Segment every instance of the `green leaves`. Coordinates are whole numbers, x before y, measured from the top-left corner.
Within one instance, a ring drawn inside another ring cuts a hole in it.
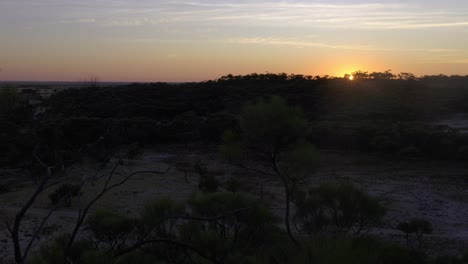
[[[295,217],[301,226],[302,230],[310,234],[320,231],[325,228],[345,233],[352,232],[354,236],[359,236],[361,232],[368,230],[369,228],[379,224],[385,213],[385,208],[381,206],[378,200],[371,197],[367,194],[353,185],[347,183],[345,184],[324,184],[318,187],[310,189],[307,194],[303,193],[297,196],[296,201],[296,205],[297,209]]]
[[[255,104],[248,104],[244,106],[241,113],[240,124],[242,137],[246,144],[254,144],[261,143],[272,146],[274,148],[282,147],[292,143],[305,136],[307,131],[308,123],[300,109],[296,107],[290,107],[286,104],[285,100],[277,96],[273,96],[267,101],[262,100]]]
[[[268,165],[269,167],[276,166],[285,174],[292,174],[296,173],[301,174],[306,171],[312,171],[316,168],[318,161],[318,152],[312,145],[305,140],[308,132],[309,124],[300,108],[288,106],[283,98],[276,96],[272,96],[268,101],[262,100],[256,103],[250,103],[244,106],[241,112],[240,121],[240,131],[227,130],[224,134],[223,143],[220,147],[221,153],[230,161],[236,163],[241,163],[245,161],[250,161],[259,162]],[[292,179],[296,178],[291,175],[287,175]]]

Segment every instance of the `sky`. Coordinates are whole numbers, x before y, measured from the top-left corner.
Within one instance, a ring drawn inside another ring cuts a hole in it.
[[[417,75],[436,74],[468,74],[468,1],[462,0],[375,0],[269,1],[249,0],[176,0],[170,1],[142,0],[0,0],[0,80],[61,81],[84,81],[94,76],[103,81],[128,81],[132,82],[171,81],[178,82],[211,80],[227,74],[274,73],[284,72],[297,74],[342,76],[355,70],[374,71],[411,72]]]

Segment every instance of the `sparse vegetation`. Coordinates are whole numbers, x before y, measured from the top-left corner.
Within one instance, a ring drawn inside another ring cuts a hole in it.
[[[289,107],[281,97],[272,97],[267,101],[261,101],[255,104],[247,104],[242,110],[240,120],[240,131],[236,132],[229,130],[225,132],[224,143],[220,148],[225,157],[238,166],[248,171],[256,172],[263,177],[278,177],[282,183],[285,195],[285,211],[284,220],[286,229],[291,240],[297,244],[291,229],[290,218],[290,201],[298,187],[313,171],[317,165],[318,154],[315,148],[305,140],[308,127],[308,122],[299,108]],[[251,160],[257,164],[252,164]]]
[[[431,234],[433,229],[431,224],[428,220],[415,218],[410,220],[407,222],[402,222],[398,224],[397,228],[405,234],[406,241],[408,247],[414,249],[417,242],[417,246],[420,250],[423,245],[423,238],[424,234]]]
[[[104,87],[91,80],[88,88],[63,90],[44,100],[42,115],[33,115],[35,108],[26,101],[27,96],[37,93],[9,88],[0,92],[0,147],[6,155],[0,156],[0,163],[4,168],[21,170],[13,189],[8,181],[0,181],[0,195],[11,196],[13,192],[27,190],[26,203],[7,218],[9,235],[17,263],[178,263],[450,263],[466,263],[467,257],[426,255],[424,251],[438,234],[429,235],[441,223],[417,218],[401,222],[397,227],[403,234],[407,247],[384,241],[386,236],[370,231],[376,227],[388,230],[386,211],[395,216],[394,203],[378,199],[395,190],[374,189],[371,196],[365,190],[370,185],[385,184],[384,179],[373,179],[362,186],[349,183],[323,183],[325,179],[345,178],[361,184],[361,178],[340,168],[320,172],[318,178],[312,177],[319,167],[319,151],[351,156],[365,154],[374,157],[367,162],[395,162],[402,167],[408,163],[448,167],[449,162],[467,160],[468,135],[465,129],[437,123],[439,117],[468,112],[468,78],[460,76],[429,76],[417,77],[410,73],[372,72],[356,71],[353,82],[344,78],[279,74],[227,75],[215,81],[179,84],[136,84],[119,87]],[[146,170],[154,164],[173,165],[182,176],[167,174],[158,186],[177,180],[178,188],[193,195],[172,200],[173,190],[164,190],[160,197],[159,189],[145,192],[135,189],[124,190],[138,199],[140,193],[153,195],[155,200],[140,208],[124,208],[125,202],[113,209],[101,206],[99,202],[106,195],[141,174],[164,174],[169,171]],[[148,159],[144,151],[159,147],[171,154],[173,145],[183,148],[188,157],[175,155],[168,160],[163,158]],[[49,221],[57,210],[76,216],[75,222],[65,227]],[[34,228],[25,226],[33,209],[41,206],[49,194],[50,206],[37,218]],[[356,166],[352,161],[327,159],[344,166]],[[440,184],[455,184],[445,174],[445,168],[438,179],[447,180]],[[44,239],[64,231],[68,232],[45,244]],[[233,168],[228,166],[213,149],[217,147]],[[467,199],[449,197],[460,205]],[[80,176],[73,178],[66,172],[71,169]],[[199,182],[188,180],[191,175],[198,176]],[[462,197],[465,193],[462,185],[457,187]],[[386,169],[386,163],[372,168]],[[405,171],[408,179],[414,175]]]
[[[49,193],[49,198],[50,200],[52,205],[56,205],[63,204],[63,206],[69,207],[71,205],[72,199],[73,198],[79,195],[81,190],[81,185],[79,184],[62,184],[61,186],[56,189],[50,194]]]
[[[309,189],[307,193],[297,193],[295,201],[296,211],[294,219],[297,221],[301,232],[307,233],[312,236],[324,231],[336,233],[351,233],[354,238],[358,237],[362,234],[367,232],[370,228],[379,226],[385,213],[385,209],[376,199],[369,196],[364,192],[351,184],[336,183],[334,184],[324,184],[318,187]]]

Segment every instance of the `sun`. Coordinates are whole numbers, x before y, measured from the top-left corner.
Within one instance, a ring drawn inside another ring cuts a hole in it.
[[[351,75],[347,78],[351,81],[355,80],[354,79],[354,76],[352,75]]]

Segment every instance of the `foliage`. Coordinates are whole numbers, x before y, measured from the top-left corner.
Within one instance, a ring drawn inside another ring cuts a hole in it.
[[[215,192],[217,191],[219,186],[219,182],[215,175],[207,169],[206,165],[200,161],[199,161],[194,164],[194,170],[199,176],[199,182],[198,187],[200,191],[205,192]]]
[[[176,229],[178,221],[178,217],[185,215],[185,205],[177,203],[173,201],[168,198],[161,198],[151,203],[148,203],[141,214],[141,218],[138,226],[139,232],[145,233],[146,235],[150,234],[159,237],[166,237],[164,238],[173,237],[176,235]]]
[[[48,242],[42,245],[36,255],[33,257],[31,262],[34,264],[63,264],[65,259],[65,248],[69,235],[65,234],[61,234],[52,239]],[[93,262],[84,261],[84,258],[93,251],[93,246],[91,241],[87,241],[83,240],[73,246],[69,255],[69,260],[71,260],[75,263],[91,263]],[[100,262],[103,263],[110,263],[108,262]]]
[[[234,193],[238,192],[240,187],[241,187],[241,181],[236,177],[232,177],[225,182],[225,186],[226,190],[230,191],[230,192]]]
[[[134,220],[126,216],[120,214],[114,211],[106,210],[98,210],[88,217],[86,222],[96,241],[96,243],[105,245],[104,249],[109,250],[117,250],[123,247],[126,242],[128,237],[134,228]]]
[[[21,106],[21,99],[20,94],[17,89],[16,89],[12,87],[8,87],[4,88],[0,88],[0,118],[10,120],[14,118],[16,113]]]
[[[431,234],[433,229],[431,223],[427,220],[423,219],[413,218],[411,220],[399,223],[397,227],[398,230],[402,231],[405,235],[408,247],[414,248],[414,243],[417,241],[419,249],[423,244],[423,234]]]
[[[269,238],[276,235],[279,231],[276,226],[277,221],[276,218],[266,205],[255,197],[243,194],[223,193],[214,193],[210,194],[196,194],[189,202],[190,207],[193,215],[201,219],[206,219],[206,221],[191,222],[183,226],[181,230],[181,235],[183,240],[198,246],[206,254],[218,259],[224,259],[230,263],[236,259],[243,258],[247,255],[255,254],[256,250],[270,243]]]
[[[256,168],[251,170],[263,174],[277,177],[281,182],[284,188],[286,209],[284,218],[286,229],[292,241],[297,242],[292,233],[289,221],[290,207],[290,197],[300,183],[316,168],[318,155],[314,147],[305,140],[309,124],[300,108],[288,106],[283,98],[276,96],[271,96],[268,101],[262,100],[256,103],[246,104],[242,109],[240,119],[240,132],[226,131],[223,144],[220,149],[224,156],[240,167],[248,168],[252,165],[245,160],[257,163]]]
[[[314,188],[310,188],[308,193],[297,194],[295,201],[296,207],[295,219],[299,226],[300,230],[310,235],[316,234],[318,232],[323,231],[343,233],[351,232],[355,238],[360,236],[362,232],[366,231],[370,228],[379,224],[385,213],[385,208],[379,204],[378,200],[369,196],[364,192],[351,184],[346,183],[342,184],[324,184]]]
[[[81,185],[79,184],[71,184],[65,183],[67,184],[63,184],[56,189],[51,193],[49,194],[49,198],[51,202],[52,205],[58,205],[60,204],[64,206],[68,207],[71,205],[72,199],[73,198],[79,195],[81,190]]]

